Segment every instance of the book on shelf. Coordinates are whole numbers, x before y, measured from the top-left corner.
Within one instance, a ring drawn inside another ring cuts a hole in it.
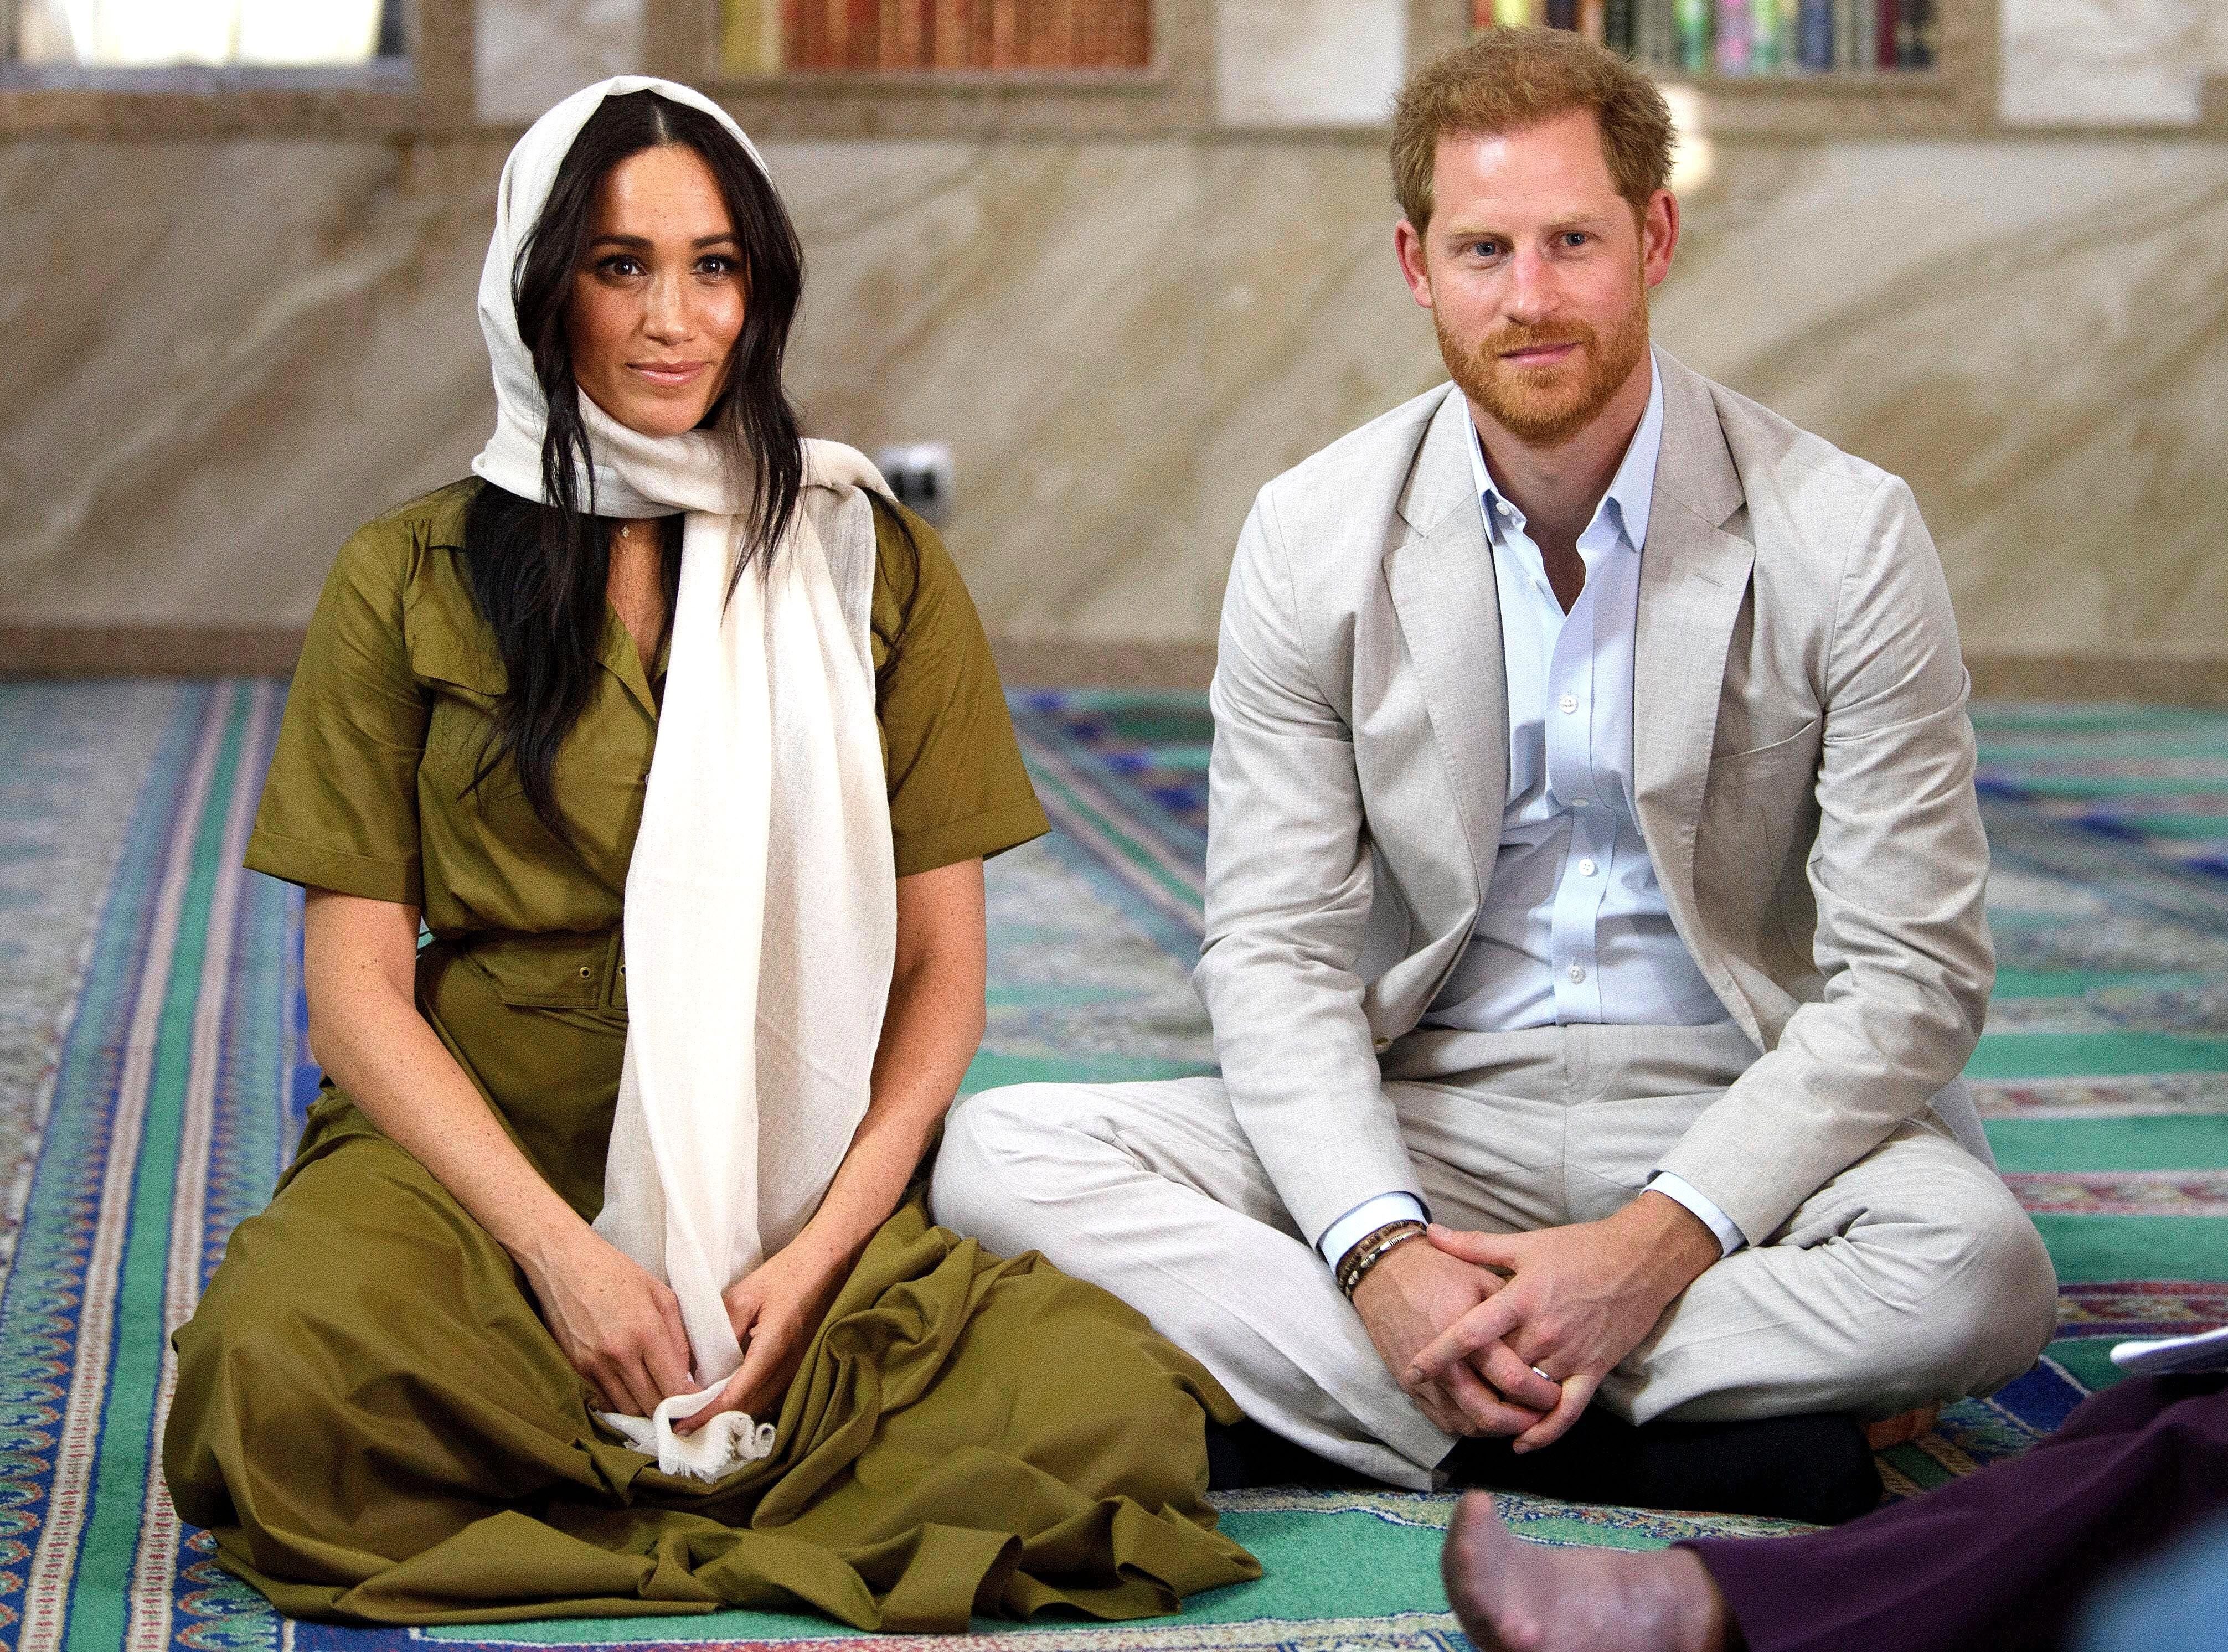
[[[1860,37],[1858,20],[1866,8],[1866,0],[1834,0],[1831,23],[1832,67],[1838,72],[1847,72],[1859,67],[1862,61],[1858,50]]]
[[[785,36],[796,8],[794,0],[783,0],[782,4],[769,3],[769,0],[721,0],[720,48],[721,72],[727,77],[752,77],[778,74],[787,60]]]
[[[1715,0],[1715,67],[1719,75],[1744,76],[1749,72],[1754,41],[1754,23],[1750,0]]]
[[[1788,8],[1792,0],[1749,0],[1751,29],[1749,73],[1767,75],[1780,73],[1790,56],[1786,48]]]
[[[1714,10],[1712,0],[1674,0],[1675,39],[1678,67],[1688,74],[1707,74],[1713,65]]]
[[[1936,29],[1935,0],[1898,0],[1896,29],[1895,67],[1904,69],[1924,69],[1932,67],[1936,56]]]
[[[1640,57],[1640,43],[1636,31],[1636,0],[1603,0],[1603,40],[1610,48],[1630,57]]]
[[[1802,0],[1796,24],[1797,48],[1795,58],[1803,70],[1815,73],[1830,71],[1834,64],[1834,0]]]
[[[1548,27],[1567,30],[1576,30],[1578,26],[1578,0],[1546,0],[1544,21]]]
[[[932,67],[943,70],[966,68],[969,65],[967,47],[971,10],[970,0],[933,0],[931,14],[929,61]]]

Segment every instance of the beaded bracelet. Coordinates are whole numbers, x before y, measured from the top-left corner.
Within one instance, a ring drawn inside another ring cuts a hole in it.
[[[1426,1225],[1413,1219],[1402,1219],[1373,1231],[1348,1250],[1337,1269],[1336,1278],[1340,1290],[1350,1301],[1362,1279],[1390,1252],[1402,1243],[1425,1236]]]

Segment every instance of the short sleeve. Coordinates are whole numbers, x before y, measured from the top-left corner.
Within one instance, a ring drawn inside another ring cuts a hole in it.
[[[246,857],[248,868],[297,884],[413,906],[424,905],[416,783],[430,711],[411,668],[404,625],[404,595],[415,542],[410,525],[390,519],[364,528],[343,547],[319,599],[295,672]]]
[[[899,877],[1013,848],[1050,829],[1028,778],[986,637],[966,588],[942,541],[925,522],[907,512],[904,519],[914,542],[910,547],[890,514],[877,510],[877,573],[873,622],[878,644],[877,701],[887,759],[890,813]]]

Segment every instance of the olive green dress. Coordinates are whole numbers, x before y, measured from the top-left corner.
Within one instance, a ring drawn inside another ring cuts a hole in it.
[[[270,1207],[240,1226],[193,1320],[177,1333],[178,1383],[164,1441],[164,1473],[180,1513],[214,1532],[221,1559],[293,1615],[393,1623],[810,1606],[861,1629],[964,1630],[971,1613],[1130,1617],[1173,1611],[1182,1595],[1259,1575],[1205,1504],[1204,1418],[1234,1420],[1237,1408],[1208,1374],[1116,1299],[1028,1256],[1004,1261],[930,1222],[917,1194],[874,1238],[817,1333],[779,1412],[776,1454],[713,1485],[668,1475],[601,1430],[509,1257],[433,1178],[328,1081]],[[403,506],[352,538],[329,579],[298,668],[247,862],[299,884],[419,906],[432,938],[418,955],[417,1003],[539,1171],[585,1219],[598,1209],[626,1028],[621,901],[656,731],[657,701],[630,637],[608,611],[593,697],[555,765],[556,790],[579,842],[568,848],[541,826],[507,764],[465,797],[505,677],[465,580],[458,547],[470,481]],[[1022,767],[978,619],[942,544],[915,518],[916,547],[882,525],[871,622],[898,875],[1000,852],[1047,829]]]

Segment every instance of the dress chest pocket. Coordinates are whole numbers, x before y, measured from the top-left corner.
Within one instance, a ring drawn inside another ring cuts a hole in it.
[[[453,795],[461,796],[479,772],[496,730],[497,711],[508,682],[502,662],[487,645],[458,637],[451,627],[436,624],[411,637],[412,663],[415,675],[433,696],[426,734],[425,765]],[[473,795],[489,803],[522,790],[515,765],[505,758]]]

